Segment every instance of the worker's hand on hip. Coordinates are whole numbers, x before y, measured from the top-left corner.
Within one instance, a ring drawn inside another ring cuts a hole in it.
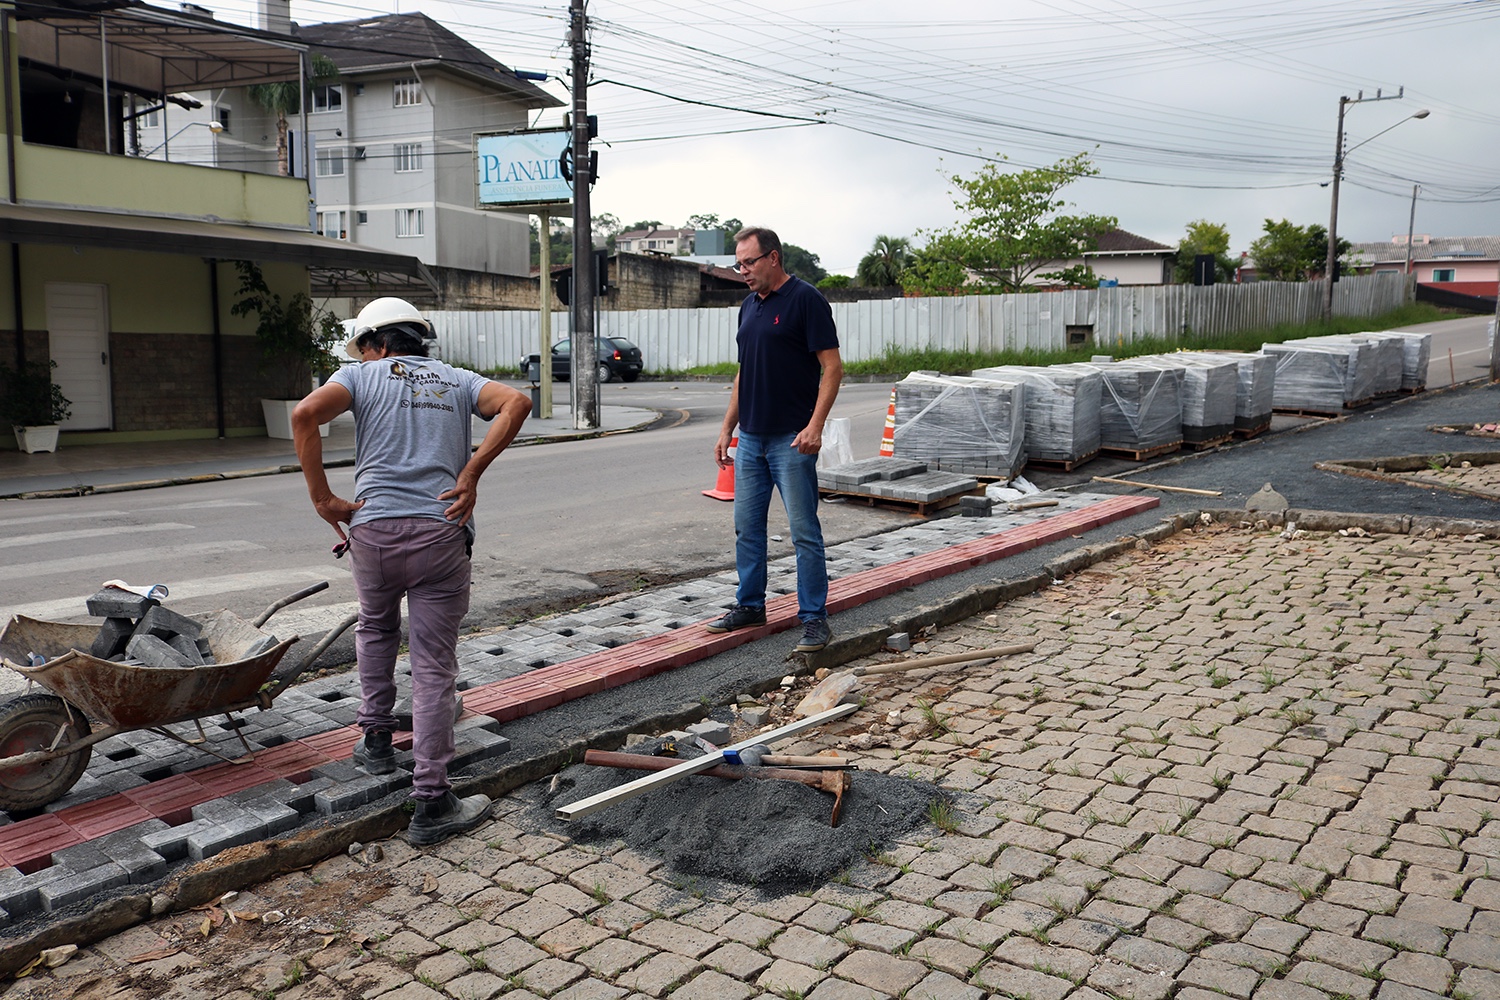
[[[814,431],[811,427],[807,427],[797,434],[792,443],[792,447],[805,455],[819,454],[821,448],[821,431]]]
[[[448,521],[463,525],[470,519],[477,502],[477,484],[460,478],[455,487],[438,495],[437,500],[452,500],[444,512],[444,516]]]
[[[343,526],[349,523],[353,513],[364,505],[364,501],[352,502],[331,494],[327,497],[314,501],[314,507],[319,516],[333,526],[341,539],[348,539]]]

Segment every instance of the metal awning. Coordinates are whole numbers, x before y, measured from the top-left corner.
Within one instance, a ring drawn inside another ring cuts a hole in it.
[[[0,203],[0,243],[68,245],[201,257],[211,259],[293,263],[317,270],[386,272],[409,275],[433,284],[426,268],[417,258],[336,240],[303,230],[58,208],[48,208]]]

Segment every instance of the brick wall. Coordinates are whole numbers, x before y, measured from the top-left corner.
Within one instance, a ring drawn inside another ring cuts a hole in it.
[[[217,420],[214,385],[212,337],[205,335],[179,334],[135,334],[112,332],[110,337],[112,361],[111,370],[114,419],[116,431],[150,431],[216,428]],[[226,428],[258,426],[264,423],[259,399],[276,393],[274,377],[260,375],[257,342],[253,337],[229,336],[222,337]]]

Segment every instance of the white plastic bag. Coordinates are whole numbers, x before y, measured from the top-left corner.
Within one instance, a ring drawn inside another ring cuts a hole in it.
[[[850,418],[830,418],[825,422],[822,439],[822,445],[816,465],[817,469],[822,470],[854,462],[851,438],[851,426],[852,422]]]

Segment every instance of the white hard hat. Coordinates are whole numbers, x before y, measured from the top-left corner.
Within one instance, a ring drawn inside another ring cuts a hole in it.
[[[382,297],[372,301],[363,308],[352,322],[351,334],[345,346],[345,353],[358,361],[362,357],[356,345],[359,338],[363,335],[385,327],[399,323],[415,324],[425,331],[424,336],[429,337],[433,334],[431,325],[412,304],[402,299],[391,297]]]

